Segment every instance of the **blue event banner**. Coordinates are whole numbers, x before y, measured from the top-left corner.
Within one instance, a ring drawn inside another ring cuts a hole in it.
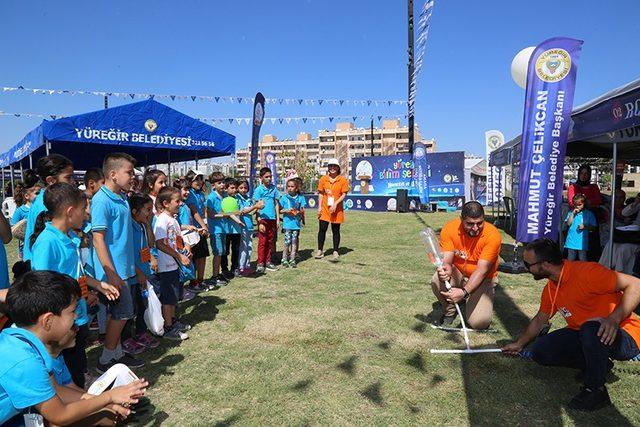
[[[411,154],[397,154],[399,155],[364,157],[352,159],[352,189],[352,194],[368,194],[376,196],[396,196],[397,189],[407,189],[410,196],[420,197],[413,178],[415,170]],[[435,198],[464,197],[464,152],[438,152],[425,154],[426,168],[422,175],[428,180],[428,198]]]
[[[277,169],[276,160],[276,154],[272,152],[269,151],[265,153],[265,163],[266,167],[270,169],[272,174],[272,183],[273,185],[277,185],[278,181]]]
[[[561,210],[563,179],[563,172],[567,138],[569,134],[577,70],[582,41],[568,38],[556,37],[545,41],[536,47],[529,61],[527,79],[519,173],[519,192],[517,206],[518,214],[516,240],[520,242],[527,242],[544,237],[557,241]]]
[[[412,187],[419,196],[421,204],[425,204],[429,203],[429,172],[426,157],[427,152],[425,145],[421,142],[417,142],[414,144],[413,157],[412,159],[414,164],[412,176]]]

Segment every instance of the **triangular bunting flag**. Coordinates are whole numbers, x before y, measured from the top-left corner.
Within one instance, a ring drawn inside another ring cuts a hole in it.
[[[291,118],[287,118],[285,119],[288,125],[289,123],[290,125],[291,119]]]
[[[332,122],[334,118],[333,117],[329,117],[329,121]]]
[[[275,124],[277,119],[276,118],[272,118],[270,119],[272,124]]]
[[[214,98],[216,103],[218,103],[220,99],[221,98],[217,96],[215,97]]]
[[[50,115],[50,117],[54,120],[55,120],[57,116],[55,115]]]
[[[233,122],[233,118],[229,118],[228,120],[231,125]]]
[[[323,105],[321,104],[325,101],[321,99],[319,101],[318,99],[318,104],[321,105]]]
[[[352,118],[354,122],[356,121],[358,117],[357,116],[353,116]]]
[[[284,100],[282,99],[278,99],[279,104],[282,105]]]
[[[244,118],[244,121],[246,125],[250,125],[249,124],[251,120],[250,118]]]
[[[305,123],[306,125],[307,120],[306,116],[305,118],[302,118],[304,124]]]
[[[175,100],[176,96],[174,95],[170,95],[170,98],[173,100]]]
[[[24,90],[24,87],[23,86],[19,86],[18,89],[20,89]]]
[[[191,96],[192,101],[195,101],[197,97],[195,96]]]
[[[343,105],[345,101],[344,100],[340,100],[339,102],[341,106]]]
[[[388,105],[390,106],[392,103],[392,101],[387,101]]]
[[[280,122],[278,123],[282,124],[283,123],[283,119],[281,118],[277,120]]]
[[[128,95],[132,98],[130,99],[134,99],[135,98],[135,94],[131,93]]]
[[[242,103],[242,99],[244,98],[238,97],[237,100],[238,104]]]
[[[381,121],[382,117],[380,114],[379,116],[377,116],[378,121]]]
[[[372,102],[371,100],[367,100],[367,106],[370,106]]]

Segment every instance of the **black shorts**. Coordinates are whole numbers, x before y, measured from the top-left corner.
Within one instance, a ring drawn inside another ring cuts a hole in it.
[[[191,248],[192,255],[194,260],[208,257],[210,254],[207,239],[201,236],[200,241],[196,245]]]

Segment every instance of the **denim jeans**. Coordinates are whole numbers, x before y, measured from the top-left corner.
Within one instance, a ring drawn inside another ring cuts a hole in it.
[[[250,264],[252,252],[252,246],[253,230],[249,230],[243,229],[240,236],[239,259],[239,270],[247,270],[250,268]]]
[[[586,250],[567,249],[568,254],[567,258],[569,261],[573,261],[577,260],[582,261],[587,261],[587,250]]]
[[[603,344],[597,334],[601,324],[597,321],[587,321],[581,325],[580,330],[575,330],[567,328],[563,328],[537,338],[532,348],[533,360],[541,365],[566,367],[580,369],[585,371],[585,386],[592,388],[598,388],[604,386],[606,378],[609,359],[620,360],[628,360],[638,355],[640,351],[635,341],[627,332],[620,328],[613,343],[609,345]]]

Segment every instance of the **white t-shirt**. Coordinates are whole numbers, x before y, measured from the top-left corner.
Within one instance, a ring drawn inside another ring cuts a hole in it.
[[[156,240],[163,240],[166,245],[177,251],[178,247],[177,240],[180,235],[180,226],[176,219],[165,212],[162,212],[157,218],[154,227],[154,233]],[[158,250],[158,272],[164,272],[173,271],[179,268],[177,261],[171,256],[160,250]]]

